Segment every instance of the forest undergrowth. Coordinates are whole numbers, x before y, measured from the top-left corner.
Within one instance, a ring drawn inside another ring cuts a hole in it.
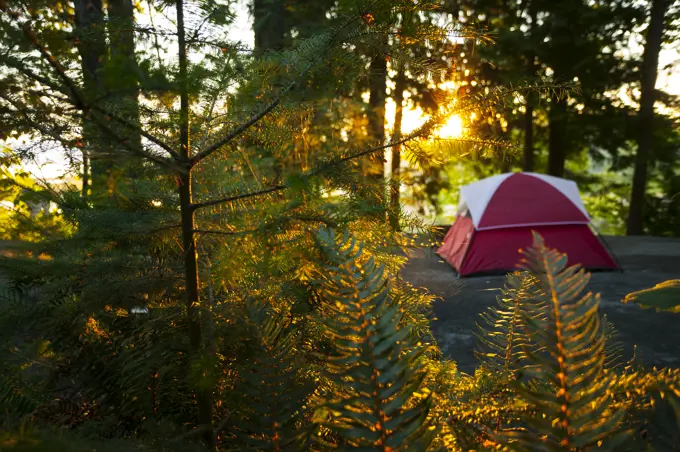
[[[443,359],[429,331],[428,318],[435,297],[397,278],[398,266],[390,268],[349,231],[343,233],[324,227],[314,232],[313,245],[319,264],[305,270],[304,288],[280,287],[274,298],[291,297],[287,310],[257,297],[245,298],[242,303],[216,302],[212,310],[215,321],[215,397],[217,420],[214,427],[219,450],[560,450],[676,450],[680,428],[680,372],[676,369],[646,369],[623,356],[614,326],[598,312],[599,296],[586,291],[590,275],[578,266],[566,267],[566,256],[546,246],[536,233],[532,248],[523,251],[523,269],[510,273],[498,303],[481,316],[478,331],[479,367],[472,376],[459,372],[454,362]],[[41,301],[30,307],[18,298],[2,313],[3,331],[26,327],[24,340],[3,354],[2,382],[3,450],[205,450],[199,439],[201,427],[182,432],[193,403],[180,375],[187,370],[182,343],[166,333],[183,327],[171,308],[153,307],[147,315],[107,310],[86,318],[69,316],[75,308],[66,301]],[[45,323],[36,331],[35,317],[40,310]],[[313,297],[301,300],[300,290]]]

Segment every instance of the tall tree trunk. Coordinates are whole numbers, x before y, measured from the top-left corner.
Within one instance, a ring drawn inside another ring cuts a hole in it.
[[[563,177],[568,146],[568,137],[566,132],[567,120],[567,110],[566,99],[562,98],[553,97],[553,102],[551,105],[549,113],[549,143],[548,174],[558,177]]]
[[[655,88],[658,72],[659,55],[662,44],[666,12],[670,4],[669,0],[653,0],[643,56],[641,76],[641,92],[640,109],[638,114],[637,141],[637,149],[630,202],[630,206],[627,224],[627,235],[643,235],[643,221],[645,194],[646,190],[648,161],[653,139]]]
[[[385,115],[386,93],[387,61],[384,54],[380,53],[372,58],[369,71],[369,110],[368,114],[369,124],[369,132],[371,140],[380,144],[385,143]],[[368,201],[370,206],[375,209],[378,215],[384,215],[385,194],[381,188],[384,180],[385,163],[384,152],[379,152],[364,158],[364,174],[370,182],[367,187],[374,197]]]
[[[108,19],[108,33],[110,45],[109,63],[119,75],[111,78],[112,83],[108,87],[109,91],[113,92],[112,100],[115,104],[114,108],[121,115],[135,124],[139,124],[139,109],[138,90],[140,78],[140,72],[135,55],[134,16],[134,8],[132,0],[108,0],[107,5]],[[142,146],[141,133],[128,129],[120,128],[119,134],[125,137],[128,145],[140,150]],[[122,176],[131,179],[138,177],[138,166],[135,161],[112,173],[112,178],[117,179]]]
[[[532,93],[527,93],[526,98],[524,120],[524,132],[523,155],[523,171],[528,172],[534,171],[534,162],[535,158],[534,145],[533,111],[534,113],[533,97]]]
[[[90,164],[87,150],[82,148],[81,153],[83,162],[82,165],[82,171],[81,175],[82,181],[81,196],[86,197],[89,192],[89,188]]]
[[[535,162],[534,139],[533,117],[535,101],[535,94],[528,91],[525,97],[524,132],[523,155],[523,171],[528,172],[534,171]],[[526,71],[529,77],[534,77],[536,73],[535,54],[531,51],[526,53],[527,65]],[[536,9],[533,0],[529,2],[528,11],[531,23],[530,22],[529,35],[531,36],[534,32],[535,23],[537,18]]]
[[[285,17],[284,19],[285,7],[284,0],[253,0],[253,25],[255,49],[260,52],[273,51],[279,51],[284,49],[285,27]],[[273,164],[273,184],[280,184],[290,162],[277,159]]]
[[[81,60],[81,68],[85,92],[88,99],[96,98],[104,92],[103,82],[99,72],[106,58],[107,52],[104,30],[104,14],[101,0],[74,0],[76,46]],[[98,145],[97,140],[99,132],[96,126],[88,119],[87,114],[83,114],[82,123],[82,139],[83,143],[82,154],[83,161],[82,178],[82,196],[87,196],[90,186],[90,173],[91,155]]]
[[[391,211],[390,222],[395,231],[400,229],[399,222],[400,194],[400,187],[401,145],[395,145],[391,151],[391,169],[390,192],[390,201]],[[398,141],[401,137],[402,131],[403,111],[404,93],[406,81],[403,64],[402,64],[396,76],[395,85],[394,101],[396,106],[395,112],[394,123],[393,141]]]
[[[284,0],[254,0],[253,4],[254,30],[254,41],[256,49],[265,50],[282,50],[284,47],[285,25],[284,20]]]
[[[179,135],[181,150],[181,158],[187,167],[179,175],[179,191],[181,215],[181,224],[186,290],[186,306],[190,346],[192,359],[199,361],[203,354],[203,344],[199,311],[200,303],[199,288],[198,257],[196,245],[194,210],[192,196],[192,170],[190,162],[190,111],[188,91],[186,43],[184,21],[183,0],[176,0],[179,55],[180,113]],[[210,450],[216,450],[216,440],[212,426],[213,418],[213,399],[212,388],[206,388],[204,384],[199,384],[196,393],[198,421],[201,427],[205,428],[204,439]]]
[[[370,90],[369,103],[370,110],[369,115],[369,123],[371,138],[381,143],[385,141],[385,116],[386,94],[387,61],[384,55],[380,54],[373,57],[371,63],[369,71],[369,88]]]

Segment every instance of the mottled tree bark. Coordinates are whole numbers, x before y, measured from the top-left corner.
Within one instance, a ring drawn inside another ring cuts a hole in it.
[[[369,110],[368,114],[369,126],[369,137],[373,143],[382,144],[385,142],[385,119],[387,64],[386,56],[380,53],[372,57],[369,70]],[[385,163],[384,152],[381,151],[372,155],[365,159],[364,164],[364,174],[370,181],[371,190],[378,190],[383,183],[384,179]],[[375,191],[372,193],[378,196],[368,201],[369,203],[384,215],[385,195],[384,191]]]
[[[534,109],[533,101],[531,93],[527,93],[526,98],[524,120],[524,131],[523,154],[523,171],[528,172],[534,171],[535,160],[534,141],[533,115]]]
[[[523,155],[523,171],[528,172],[534,171],[535,161],[534,138],[533,118],[535,102],[535,94],[528,91],[525,97],[524,132]],[[534,52],[530,51],[526,55],[526,70],[528,78],[534,77],[536,73],[536,65]],[[533,34],[536,20],[537,18],[536,9],[533,5],[535,2],[531,1],[528,6],[528,11],[530,19],[530,24],[529,35]]]
[[[387,61],[385,55],[379,54],[372,58],[369,70],[369,87],[370,91],[369,102],[369,123],[371,138],[382,144],[385,139],[385,116],[386,94]]]
[[[653,0],[649,24],[646,35],[641,74],[641,90],[640,109],[638,114],[637,133],[637,149],[627,225],[627,235],[643,235],[643,221],[645,196],[647,180],[647,167],[653,140],[655,89],[658,72],[659,55],[662,44],[666,12],[671,3],[667,0]]]

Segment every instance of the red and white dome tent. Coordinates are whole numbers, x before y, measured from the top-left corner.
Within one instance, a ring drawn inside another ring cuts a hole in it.
[[[461,188],[458,216],[446,235],[443,244],[436,253],[454,267],[460,276],[482,273],[516,270],[521,257],[519,249],[532,246],[532,229],[542,235],[547,246],[567,254],[569,265],[580,264],[588,270],[605,269],[618,270],[619,266],[590,226],[590,218],[584,206],[576,183],[569,180],[536,173],[505,173],[484,179]]]

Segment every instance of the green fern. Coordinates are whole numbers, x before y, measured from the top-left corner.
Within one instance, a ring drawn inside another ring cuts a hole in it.
[[[390,297],[390,283],[382,266],[376,265],[374,259],[365,255],[360,244],[346,232],[341,238],[331,229],[324,229],[317,233],[318,242],[327,260],[324,271],[316,281],[323,287],[322,293],[330,314],[321,320],[332,347],[332,352],[323,357],[328,363],[329,376],[339,388],[318,413],[319,423],[338,436],[340,447],[379,451],[425,450],[432,439],[434,431],[426,423],[431,401],[431,392],[422,386],[426,373],[421,358],[426,349],[413,345],[409,339],[409,329],[400,323],[404,313],[400,302]]]
[[[655,369],[649,370],[628,365],[623,370],[613,375],[613,382],[610,389],[615,403],[627,412],[626,423],[638,432],[629,444],[629,450],[641,450],[645,449],[677,451],[680,444],[680,369]]]
[[[531,248],[523,251],[523,263],[536,279],[545,305],[541,311],[545,317],[539,317],[523,311],[523,320],[527,325],[540,351],[525,349],[529,360],[537,366],[523,371],[534,379],[531,385],[517,384],[518,394],[534,408],[534,416],[524,419],[529,429],[519,432],[507,432],[498,437],[513,449],[550,451],[583,450],[599,447],[613,451],[620,442],[628,437],[630,432],[620,427],[625,411],[614,408],[609,391],[612,379],[607,376],[604,357],[605,339],[601,333],[598,313],[599,297],[589,293],[582,294],[589,281],[589,274],[578,266],[567,267],[567,256],[546,247],[541,236],[534,232],[534,242]]]
[[[622,367],[623,363],[623,344],[619,339],[619,334],[612,322],[609,321],[606,315],[603,315],[601,319],[601,333],[603,336],[605,342],[604,353],[604,365],[606,369],[618,369]]]
[[[523,321],[522,312],[535,312],[535,316],[541,316],[540,306],[537,302],[540,292],[537,286],[537,280],[527,273],[514,272],[507,275],[507,282],[501,297],[497,297],[497,305],[489,308],[487,312],[480,314],[481,320],[488,326],[486,328],[478,324],[478,330],[475,334],[481,346],[475,353],[484,365],[493,371],[499,372],[506,377],[512,372],[521,368],[527,357],[525,349],[531,346],[531,338]]]
[[[245,347],[249,350],[250,356],[245,367],[240,370],[240,380],[234,391],[242,397],[245,404],[240,411],[230,419],[224,434],[233,434],[233,439],[225,438],[227,445],[232,440],[239,450],[276,451],[296,451],[308,449],[309,429],[301,427],[307,417],[306,404],[311,391],[309,375],[301,375],[300,367],[297,362],[295,346],[297,341],[296,334],[284,330],[285,319],[260,303],[247,305],[246,322],[253,337],[246,341]]]

